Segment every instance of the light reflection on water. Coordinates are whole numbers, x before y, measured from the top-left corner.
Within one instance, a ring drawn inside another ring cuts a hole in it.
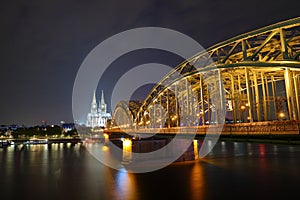
[[[134,174],[125,172],[123,171],[118,171],[116,175],[116,182],[115,187],[118,192],[116,194],[117,199],[121,199],[125,197],[127,198],[125,199],[134,199],[134,198],[136,194],[135,188],[136,188],[135,178]]]
[[[18,145],[0,149],[0,188],[1,198],[16,199],[21,198],[26,199],[34,195],[34,199],[61,199],[65,197],[69,199],[196,199],[260,199],[264,197],[272,198],[283,197],[287,193],[292,194],[298,192],[298,186],[300,182],[300,146],[249,143],[220,141],[206,157],[197,161],[190,161],[183,163],[176,163],[157,171],[143,174],[132,174],[111,169],[102,164],[89,154],[83,145],[77,144],[25,145]],[[105,156],[109,156],[110,148],[101,144],[89,144],[87,148],[96,148]]]
[[[198,162],[196,162],[192,168],[190,175],[191,183],[192,181],[191,187],[191,191],[190,191],[192,199],[204,199],[205,197],[205,181],[203,171],[203,166]]]

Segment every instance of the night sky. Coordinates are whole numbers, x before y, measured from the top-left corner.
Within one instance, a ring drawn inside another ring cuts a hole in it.
[[[0,75],[1,94],[0,99],[0,124],[36,125],[41,124],[41,120],[46,120],[48,124],[58,124],[62,120],[72,123],[72,94],[73,84],[78,70],[81,64],[90,51],[101,42],[111,36],[127,29],[150,26],[170,28],[181,32],[193,38],[206,48],[217,43],[243,33],[281,21],[300,16],[300,0],[294,0],[277,1],[273,0],[202,0],[198,1],[192,0],[137,0],[133,1],[125,0],[111,0],[107,1],[97,0],[12,0],[1,2],[0,13],[0,56],[1,60]],[[97,95],[100,96],[100,90],[104,89],[107,103],[109,101],[112,87],[120,75],[133,67],[144,63],[155,62],[167,64],[174,67],[181,59],[165,52],[155,51],[145,51],[141,50],[121,57],[113,63],[100,81]],[[150,87],[146,87],[137,92],[135,98],[142,98]]]

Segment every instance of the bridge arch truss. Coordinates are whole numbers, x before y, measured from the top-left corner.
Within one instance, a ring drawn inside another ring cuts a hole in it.
[[[300,120],[300,107],[299,103],[300,93],[300,18],[295,18],[256,30],[233,38],[213,46],[180,64],[165,76],[152,90],[142,103],[134,108],[135,114],[129,116],[130,120],[126,122],[121,120],[119,124],[130,123],[132,127],[141,128],[154,128],[186,126],[195,125],[200,126],[210,124],[218,124],[218,118],[211,116],[216,116],[221,109],[226,109],[226,123],[256,122],[280,120]],[[113,118],[121,116],[117,105]],[[181,115],[194,117],[186,121],[182,119]],[[219,101],[211,101],[217,97]]]

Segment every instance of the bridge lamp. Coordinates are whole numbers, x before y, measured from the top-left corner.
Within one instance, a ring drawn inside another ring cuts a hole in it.
[[[278,118],[284,118],[285,117],[285,113],[283,112],[279,112],[278,116],[280,117]]]

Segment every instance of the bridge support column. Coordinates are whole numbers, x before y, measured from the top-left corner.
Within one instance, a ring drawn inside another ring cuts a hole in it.
[[[274,107],[275,119],[278,119],[277,111],[276,98],[277,98],[276,95],[277,97],[276,92],[276,88],[275,84],[276,84],[274,76],[271,76],[271,83],[272,89],[273,103]]]
[[[242,113],[240,112],[241,106],[241,102],[242,94],[241,79],[239,74],[238,77],[238,96],[239,98],[238,103],[238,107],[237,111],[239,112],[239,116],[237,117],[239,117],[239,121],[242,121]]]
[[[156,107],[154,102],[153,109],[153,117],[154,115],[153,120],[153,128],[156,128],[156,123],[157,119],[156,112]]]
[[[187,78],[185,78],[185,85],[187,94],[186,97],[186,115],[185,119],[187,124],[185,125],[189,126],[191,125],[190,122],[190,90]]]
[[[250,84],[250,80],[249,69],[247,68],[245,68],[246,84],[247,96],[247,100],[249,108],[248,113],[249,111],[249,117],[250,122],[253,122],[252,111],[252,106],[251,95]],[[248,119],[248,116],[247,117]]]
[[[175,85],[175,109],[176,119],[175,117],[176,123],[176,127],[180,126],[179,125],[179,118],[178,103],[178,97],[179,99],[178,94],[178,90],[177,86],[178,82],[176,82]]]
[[[258,85],[256,72],[253,72],[254,81],[255,93],[255,100],[257,115],[257,121],[261,121],[261,114],[260,107],[259,94]]]
[[[205,123],[205,114],[204,99],[204,95],[203,80],[203,75],[201,74],[199,74],[200,78],[200,82],[199,80],[200,86],[200,94],[201,106],[202,114],[201,112],[202,120],[202,124],[204,127]]]
[[[162,110],[162,96],[160,95],[159,99],[160,97],[160,128],[163,128],[163,123],[164,123],[163,119]]]
[[[167,103],[166,107],[167,113],[166,112],[167,122],[167,127],[170,128],[170,121],[169,106],[169,91],[167,87]]]
[[[288,106],[289,118],[290,120],[294,120],[296,119],[295,110],[294,100],[293,89],[293,84],[290,70],[291,69],[287,68],[285,70],[285,84],[286,90],[287,102]]]
[[[221,71],[221,69],[218,69],[218,78],[219,86],[220,102],[220,106],[217,106],[215,107],[219,109],[216,109],[216,123],[218,124],[220,124],[225,123],[221,121],[224,114],[225,116],[226,112],[227,111],[223,111],[226,109],[225,98],[223,83]]]
[[[268,121],[268,117],[266,116],[268,116],[267,112],[266,97],[266,91],[265,87],[264,76],[263,72],[261,72],[261,77],[262,85],[261,83],[262,88],[263,98],[263,109],[264,121]]]
[[[299,120],[300,120],[300,112],[299,97],[299,90],[298,85],[299,87],[298,77],[293,70],[293,74],[294,88],[295,93],[296,109],[296,119]]]
[[[211,120],[211,116],[210,101],[210,95],[209,86],[207,83],[207,106],[208,112],[207,110],[208,115],[207,119],[208,117],[208,123],[209,125]]]
[[[194,126],[195,124],[195,120],[196,122],[195,116],[197,116],[197,112],[196,112],[194,104],[195,102],[195,96],[192,89],[193,89],[192,82],[190,83],[192,84],[188,84],[188,88],[190,97],[189,96],[190,102],[189,104],[190,108],[189,106],[190,114],[189,113],[190,118],[189,120],[192,124],[190,125]]]
[[[153,117],[154,119],[153,114],[153,106],[151,105],[148,106],[149,110],[149,120],[150,122],[149,127],[152,128],[153,128]]]
[[[231,94],[232,108],[233,122],[236,123],[237,119],[236,113],[236,109],[235,94],[235,84],[234,77],[235,76],[231,75]]]
[[[265,79],[266,95],[266,100],[267,112],[268,110],[267,115],[267,119],[270,120],[271,120],[271,114],[270,110],[271,112],[270,105],[270,97],[269,88],[268,77],[266,74],[265,77],[266,75]]]

